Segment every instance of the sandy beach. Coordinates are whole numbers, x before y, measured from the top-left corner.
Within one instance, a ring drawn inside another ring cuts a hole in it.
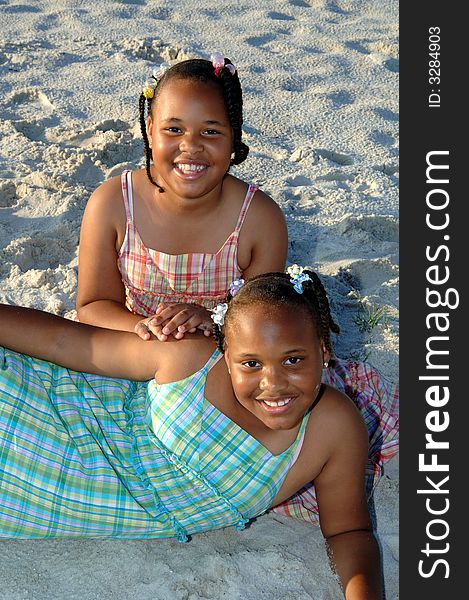
[[[220,50],[237,65],[244,93],[244,134],[251,151],[247,160],[231,172],[256,184],[277,201],[286,216],[289,232],[289,262],[310,266],[322,274],[342,334],[335,345],[337,356],[368,361],[393,383],[398,381],[398,117],[398,2],[381,0],[241,0],[236,2],[143,0],[76,1],[62,0],[0,1],[0,301],[43,309],[64,316],[74,308],[77,285],[77,253],[81,218],[90,193],[106,178],[142,166],[143,148],[138,123],[138,96],[155,63],[195,57],[208,58],[213,51]],[[261,517],[243,532],[224,530],[195,536],[187,545],[173,540],[0,542],[0,599],[161,600],[307,600],[337,600],[343,596],[329,567],[319,528],[270,513]],[[374,496],[387,600],[398,599],[398,458],[389,463]]]

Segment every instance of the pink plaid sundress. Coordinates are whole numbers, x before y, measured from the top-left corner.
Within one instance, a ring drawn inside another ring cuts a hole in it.
[[[121,177],[122,192],[126,215],[126,232],[124,241],[118,254],[118,266],[126,292],[126,307],[135,314],[149,316],[154,313],[159,303],[183,302],[200,304],[209,309],[213,307],[224,298],[231,282],[243,274],[237,263],[237,253],[239,234],[254,194],[257,189],[254,185],[249,185],[238,219],[235,229],[216,253],[193,253],[173,255],[148,248],[144,245],[136,228],[133,215],[132,180],[131,171],[125,170]]]

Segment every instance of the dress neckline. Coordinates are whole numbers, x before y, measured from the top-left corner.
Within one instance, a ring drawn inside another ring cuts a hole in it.
[[[223,250],[233,239],[238,237],[248,210],[252,199],[258,188],[251,183],[247,185],[246,193],[242,204],[234,230],[228,236],[219,249],[215,252],[193,252],[177,254],[173,254],[158,250],[145,245],[136,226],[134,216],[132,177],[132,170],[124,170],[122,174],[122,191],[124,198],[127,226],[131,226],[133,230],[135,238],[148,255],[152,258],[152,254],[164,257],[176,258],[195,257],[215,257],[223,251]],[[127,240],[127,231],[125,238]],[[123,247],[125,240],[124,241],[121,248]]]
[[[209,406],[212,410],[221,415],[226,419],[241,432],[242,432],[252,440],[257,443],[260,448],[270,455],[270,457],[276,458],[280,458],[295,450],[298,444],[300,439],[303,435],[311,413],[311,408],[307,411],[302,420],[296,436],[290,445],[282,452],[275,454],[267,448],[264,444],[229,417],[222,411],[208,400],[204,395],[203,397],[203,402],[205,406]]]
[[[221,253],[224,249],[232,240],[232,238],[239,236],[239,230],[235,230],[232,232],[230,234],[217,251],[212,253],[208,252],[193,252],[176,254],[168,253],[146,246],[141,238],[139,233],[135,226],[134,222],[133,224],[135,233],[138,240],[143,248],[150,253],[156,255],[160,256],[173,258],[186,257],[191,257],[195,256],[200,257],[214,257]]]

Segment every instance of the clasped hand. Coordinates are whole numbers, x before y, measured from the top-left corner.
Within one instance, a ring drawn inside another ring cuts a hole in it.
[[[134,330],[142,339],[147,340],[152,339],[152,333],[159,341],[166,341],[171,334],[176,339],[182,339],[185,333],[193,333],[198,329],[202,330],[206,336],[210,336],[212,331],[212,322],[209,311],[205,308],[197,304],[181,303],[172,303],[170,304],[160,303],[156,309],[155,314],[138,322]]]

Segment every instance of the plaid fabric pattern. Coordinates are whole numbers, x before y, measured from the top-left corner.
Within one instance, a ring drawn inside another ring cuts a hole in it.
[[[242,206],[235,229],[216,254],[193,253],[178,255],[171,255],[145,247],[136,229],[133,217],[133,207],[131,171],[124,171],[121,178],[122,190],[127,219],[125,239],[118,255],[118,265],[126,291],[126,307],[137,315],[148,316],[154,313],[160,302],[184,302],[201,304],[207,308],[212,308],[225,296],[231,282],[242,275],[237,263],[237,252],[239,233],[257,187],[250,185]]]
[[[300,433],[295,444],[279,456],[272,455],[260,444],[204,400],[203,393],[207,372],[219,355],[217,350],[204,368],[180,382],[159,386],[152,382],[139,383],[70,371],[59,366],[0,348],[0,537],[27,539],[60,536],[88,536],[98,538],[178,537],[182,542],[192,533],[233,525],[241,529],[249,519],[268,509],[295,457],[295,451],[303,439]]]
[[[207,401],[203,396],[207,372],[221,356],[217,349],[205,366],[197,373],[181,381],[163,385],[149,384],[148,420],[159,444],[163,447],[168,458],[176,457],[190,470],[199,474],[209,488],[215,488],[214,498],[222,498],[226,509],[222,512],[219,503],[207,504],[203,515],[194,503],[193,495],[187,496],[183,514],[179,519],[180,524],[186,529],[190,526],[192,530],[203,531],[204,522],[217,523],[216,527],[221,527],[229,516],[223,514],[231,508],[232,517],[237,516],[236,527],[242,527],[246,520],[264,512],[271,504],[296,457],[298,449],[301,445],[309,415],[304,418],[296,440],[286,451],[279,455],[273,455],[261,444]],[[164,497],[164,503],[170,503],[170,498]],[[181,504],[181,494],[177,502]]]
[[[335,359],[323,373],[323,382],[341,391],[351,398],[361,412],[368,430],[369,440],[369,453],[365,473],[365,485],[368,498],[370,498],[383,472],[383,464],[397,454],[399,447],[399,386],[391,383],[381,376],[377,370],[367,363]],[[295,518],[315,523],[319,523],[317,502],[313,482],[285,502],[272,509],[276,512]]]

